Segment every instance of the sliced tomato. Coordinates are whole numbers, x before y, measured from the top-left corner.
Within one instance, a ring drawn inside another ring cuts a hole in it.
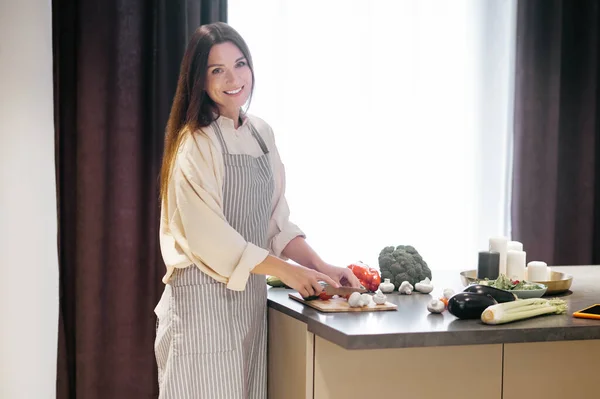
[[[323,291],[319,294],[319,298],[322,300],[328,300],[332,298],[332,296],[325,293],[325,291]]]

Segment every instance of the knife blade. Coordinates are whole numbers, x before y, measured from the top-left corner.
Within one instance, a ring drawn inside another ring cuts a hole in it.
[[[355,292],[364,293],[368,292],[367,290],[363,288],[343,287],[344,286],[340,287],[337,288],[330,285],[324,285],[324,290],[327,295],[337,295],[342,296],[351,294]]]

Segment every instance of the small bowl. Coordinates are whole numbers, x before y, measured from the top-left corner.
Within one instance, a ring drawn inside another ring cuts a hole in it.
[[[551,271],[551,279],[547,281],[532,281],[532,282],[545,285],[547,288],[545,295],[553,295],[562,293],[567,291],[571,288],[573,277],[572,275],[560,272]]]
[[[538,298],[549,294],[549,286],[545,283],[541,282],[525,281],[527,282],[542,286],[540,289],[530,290],[505,290],[515,294],[519,298],[523,299],[528,298]],[[471,270],[467,271],[460,272],[461,281],[464,286],[475,284],[480,280],[476,278],[477,274],[477,270]]]
[[[506,291],[514,293],[517,297],[521,299],[532,298],[539,298],[543,296],[544,296],[547,291],[547,287],[543,284],[539,283],[533,283],[540,286],[541,287],[540,289],[528,290],[508,290]]]

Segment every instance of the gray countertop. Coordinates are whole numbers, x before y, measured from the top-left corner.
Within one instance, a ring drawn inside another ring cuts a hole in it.
[[[426,307],[429,300],[440,297],[444,288],[453,288],[457,293],[465,289],[460,280],[459,272],[433,271],[433,279],[434,291],[430,294],[399,295],[395,292],[387,295],[388,301],[398,305],[398,311],[323,313],[289,298],[288,294],[293,291],[282,288],[268,288],[268,306],[306,323],[309,331],[346,349],[373,349],[484,344],[600,339],[600,320],[594,320],[573,318],[571,314],[575,311],[596,303],[600,303],[600,266],[564,266],[551,269],[573,275],[573,282],[570,291],[555,296],[565,299],[569,305],[569,310],[566,315],[544,316],[497,326],[486,325],[478,320],[459,320],[447,311],[440,315],[430,314]]]

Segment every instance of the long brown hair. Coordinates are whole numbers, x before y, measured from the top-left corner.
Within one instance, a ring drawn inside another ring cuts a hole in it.
[[[199,26],[190,39],[182,60],[176,91],[166,129],[163,157],[160,178],[160,197],[166,203],[169,183],[173,166],[179,146],[186,131],[194,132],[209,125],[219,117],[219,109],[205,91],[208,59],[211,48],[216,44],[230,42],[236,45],[245,57],[252,73],[252,79],[254,84],[254,75],[251,57],[248,47],[239,33],[227,24],[220,22]],[[253,83],[250,98],[251,98],[254,87]]]

